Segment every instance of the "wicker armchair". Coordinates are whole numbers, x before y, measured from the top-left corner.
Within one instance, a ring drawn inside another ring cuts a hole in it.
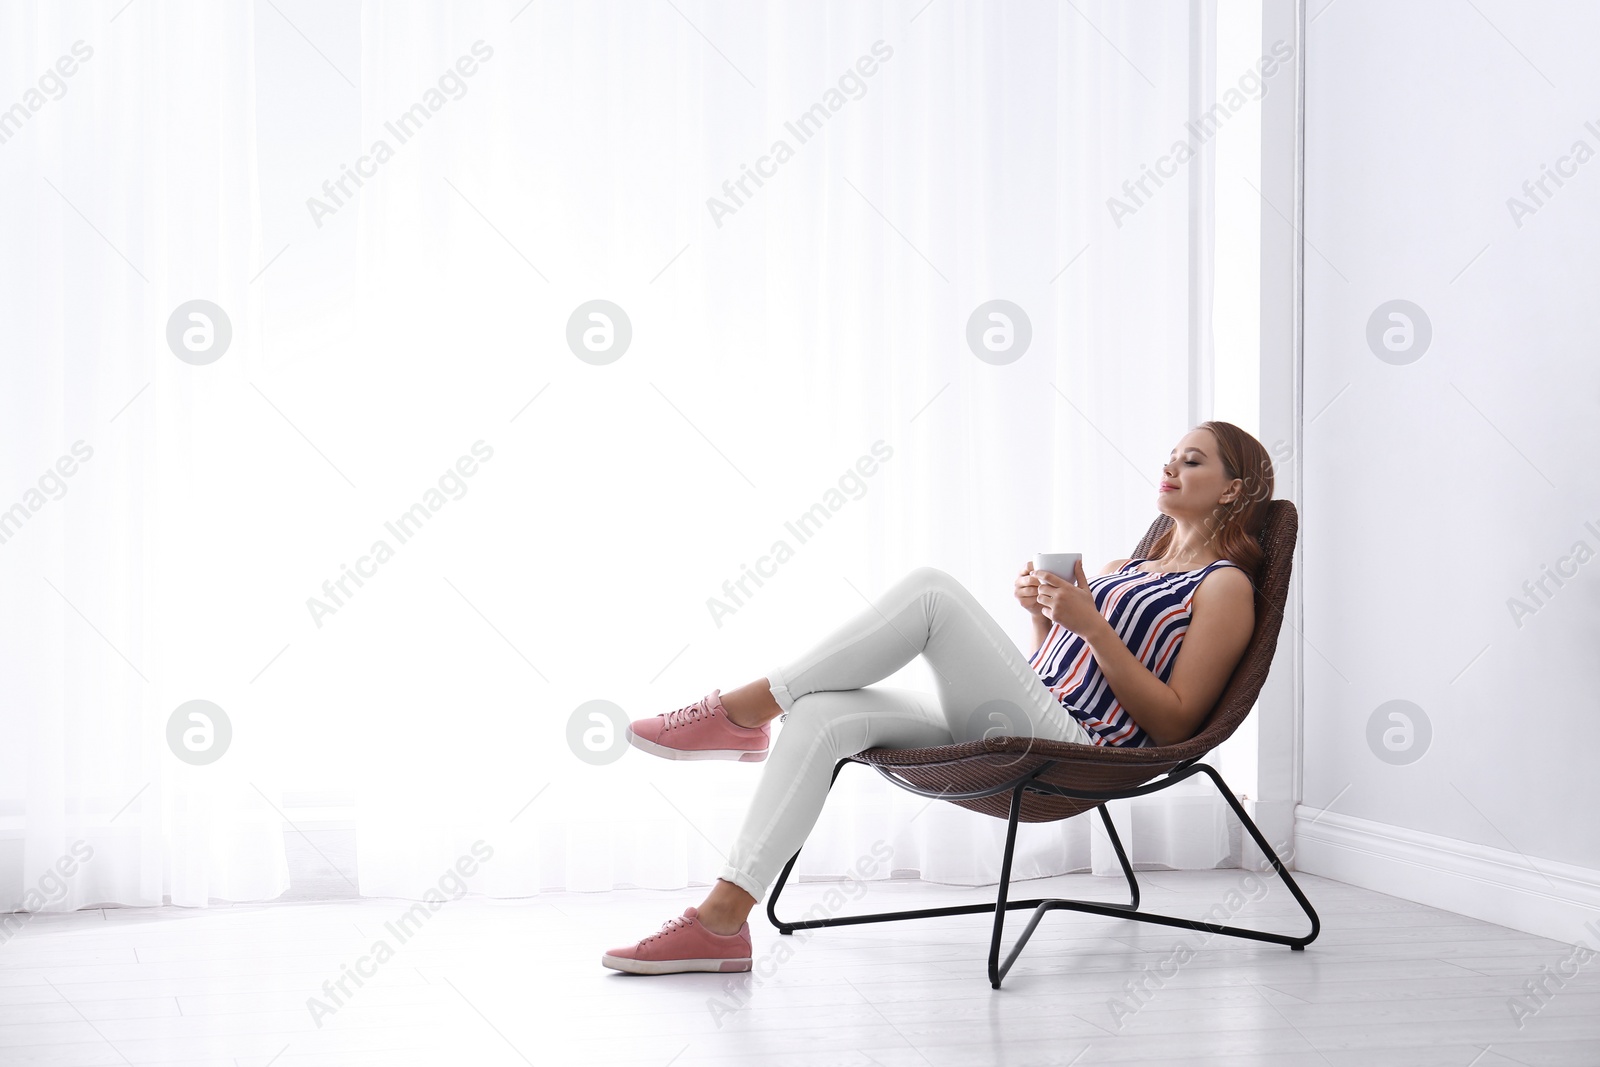
[[[766,914],[783,935],[800,929],[994,911],[995,918],[988,962],[990,983],[996,990],[1047,911],[1065,909],[1282,944],[1298,951],[1317,937],[1321,924],[1312,906],[1219,774],[1199,759],[1230,736],[1249,713],[1270,669],[1284,612],[1298,525],[1296,507],[1287,500],[1271,501],[1260,540],[1265,555],[1255,583],[1255,631],[1221,697],[1195,737],[1179,744],[1150,748],[1097,747],[1035,738],[999,737],[924,749],[869,749],[838,762],[832,776],[852,762],[870,766],[900,788],[1007,820],[1007,832],[996,903],[785,922],[775,908],[799,853],[790,859],[770,893]],[[1207,774],[1310,920],[1309,934],[1292,936],[1139,911],[1139,885],[1103,802],[1157,792],[1198,773]],[[1053,898],[1007,901],[1017,824],[1067,818],[1097,808],[1129,884],[1131,902],[1124,904]],[[1003,963],[998,958],[1006,910],[1033,907],[1034,914]],[[1173,520],[1158,515],[1132,554],[1143,557]]]

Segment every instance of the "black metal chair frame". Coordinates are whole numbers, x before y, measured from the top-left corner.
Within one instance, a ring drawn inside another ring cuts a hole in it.
[[[992,988],[998,989],[1047,911],[1070,910],[1285,945],[1298,952],[1318,936],[1321,924],[1314,908],[1216,770],[1195,758],[1176,765],[1153,781],[1135,788],[1106,793],[1074,790],[1036,780],[1058,761],[1049,761],[1011,781],[981,790],[963,793],[922,789],[897,778],[884,766],[874,768],[896,786],[927,798],[953,800],[979,799],[1011,791],[1009,816],[996,901],[992,904],[962,905],[787,922],[778,917],[775,906],[800,853],[792,855],[773,887],[767,903],[767,915],[783,936],[799,929],[895,921],[993,911],[995,916],[988,960],[988,974]],[[1208,775],[1302,909],[1311,924],[1309,933],[1298,937],[1137,910],[1141,894],[1136,877],[1104,802],[1150,794],[1182,781],[1199,772]],[[1128,904],[1059,898],[1007,900],[1016,833],[1025,792],[1101,802],[1096,806],[1127,880],[1131,898]],[[1032,917],[1002,963],[1000,953],[1006,910],[1034,908]],[[835,764],[829,790],[847,762],[865,762],[849,756]]]

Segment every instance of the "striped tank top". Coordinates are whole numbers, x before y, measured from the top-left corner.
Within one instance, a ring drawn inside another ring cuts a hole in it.
[[[1164,684],[1169,678],[1191,617],[1190,602],[1197,587],[1217,567],[1237,565],[1222,559],[1197,570],[1156,574],[1135,569],[1148,557],[1132,559],[1116,572],[1089,578],[1089,586],[1097,608],[1136,657]],[[1156,742],[1134,721],[1114,695],[1085,639],[1055,622],[1028,662],[1062,705],[1083,726],[1097,746],[1154,747]]]

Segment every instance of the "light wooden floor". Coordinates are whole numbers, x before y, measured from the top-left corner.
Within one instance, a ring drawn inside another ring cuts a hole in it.
[[[602,950],[641,937],[700,896],[696,891],[553,895],[526,901],[449,902],[404,944],[383,928],[406,909],[398,900],[377,900],[181,909],[117,909],[35,917],[0,949],[0,1065],[182,1065],[615,1065],[1005,1065],[1214,1064],[1220,1067],[1600,1065],[1600,956],[1591,961],[1518,1028],[1509,1005],[1525,982],[1569,959],[1569,946],[1306,875],[1301,882],[1323,917],[1323,935],[1303,953],[1258,943],[1213,938],[1173,973],[1173,946],[1204,935],[1064,912],[1049,915],[998,993],[983,973],[989,917],[969,916],[816,931],[809,939],[780,938],[761,917],[752,923],[761,975],[632,977],[600,968]],[[1146,908],[1195,915],[1224,899],[1245,871],[1141,873]],[[968,890],[907,882],[875,883],[855,911],[992,900],[992,889]],[[319,1029],[306,1004],[383,936],[395,952]],[[1118,880],[1077,875],[1018,884],[1020,895],[1120,899]],[[1287,893],[1279,886],[1237,920],[1302,930]],[[1120,1027],[1107,1004],[1147,967],[1167,972]],[[821,897],[825,883],[791,887],[784,914]],[[1011,912],[1011,932],[1027,913]]]

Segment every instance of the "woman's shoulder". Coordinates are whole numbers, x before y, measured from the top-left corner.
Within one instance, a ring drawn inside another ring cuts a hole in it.
[[[1098,572],[1097,576],[1102,576],[1115,573],[1125,568],[1128,564],[1140,561],[1141,558],[1122,558],[1110,561]]]
[[[1255,587],[1248,573],[1233,561],[1224,559],[1216,561],[1204,568],[1204,573],[1194,589],[1195,599],[1205,602],[1231,602],[1253,606]]]

